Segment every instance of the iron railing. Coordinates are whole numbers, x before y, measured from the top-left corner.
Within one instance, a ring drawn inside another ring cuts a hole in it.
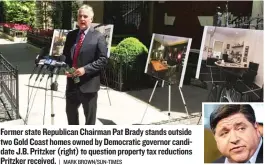
[[[263,30],[263,18],[261,17],[257,17],[253,18],[249,17],[239,16],[237,17],[230,22],[229,21],[229,26],[231,27],[238,28],[249,29],[253,28],[257,30]]]
[[[111,88],[120,91],[127,91],[144,89],[153,87],[155,83],[151,76],[144,73],[145,66],[146,60],[147,55],[139,55],[139,56],[135,61],[129,62],[125,62],[121,60],[109,59],[108,65],[106,67],[101,73],[101,82],[103,85],[107,85]]]
[[[40,48],[47,46],[47,45],[51,45],[52,37],[53,36],[42,36],[39,34],[35,32],[28,31],[27,34],[27,42],[31,44]]]
[[[17,68],[13,67],[3,56],[4,55],[0,54],[0,122],[2,122],[12,120],[20,119],[19,110],[19,85],[18,72]]]

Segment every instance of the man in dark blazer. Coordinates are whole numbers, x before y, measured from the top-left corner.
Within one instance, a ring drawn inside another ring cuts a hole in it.
[[[263,163],[263,139],[258,128],[258,125],[256,121],[255,113],[251,105],[245,104],[227,104],[225,105],[221,105],[217,110],[213,111],[210,117],[210,125],[216,141],[218,150],[224,155],[213,163]]]
[[[251,163],[263,163],[263,144],[262,144],[257,156],[255,162],[248,162]],[[226,157],[224,156],[221,157],[215,161],[213,162],[216,163],[230,163],[226,161]]]
[[[84,112],[86,125],[95,125],[96,121],[97,103],[97,99],[98,95],[97,93],[100,88],[100,71],[107,63],[107,48],[105,39],[103,35],[99,32],[95,30],[90,26],[92,22],[94,14],[92,7],[84,5],[79,8],[78,13],[78,23],[79,29],[74,30],[68,33],[65,44],[63,53],[66,57],[66,63],[71,67],[77,68],[73,74],[66,72],[67,77],[66,96],[66,111],[69,125],[79,125],[79,118],[78,109],[82,103],[82,105]],[[73,77],[79,77],[80,80],[79,83],[75,83]]]

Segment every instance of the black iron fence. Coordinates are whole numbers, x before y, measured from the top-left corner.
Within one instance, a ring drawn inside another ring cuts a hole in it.
[[[47,36],[41,35],[37,32],[29,31],[27,33],[27,42],[31,44],[40,48],[44,47],[48,45],[51,45],[52,37],[53,36]]]
[[[239,16],[235,18],[229,22],[229,26],[232,27],[237,28],[250,29],[263,30],[263,17],[254,17],[254,18],[243,16]]]
[[[145,66],[146,60],[146,55],[140,55],[135,61],[131,62],[125,62],[121,60],[109,59],[108,65],[106,67],[102,72],[101,75],[101,82],[103,85],[107,85],[111,88],[119,91],[123,91],[138,90],[143,89],[150,88],[154,86],[155,82],[152,77],[144,73]]]
[[[18,72],[17,68],[15,68],[4,58],[2,54],[0,54],[0,122],[2,122],[12,120],[20,119],[19,110],[19,87],[18,76]]]

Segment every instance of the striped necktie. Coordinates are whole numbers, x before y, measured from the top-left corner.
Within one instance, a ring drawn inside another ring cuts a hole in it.
[[[77,68],[77,61],[80,50],[82,46],[82,45],[85,35],[84,31],[80,31],[80,36],[75,48],[74,56],[73,57],[73,63],[72,67]]]

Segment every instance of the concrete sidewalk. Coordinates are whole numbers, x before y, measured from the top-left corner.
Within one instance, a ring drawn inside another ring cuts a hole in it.
[[[175,123],[180,124],[197,124],[199,114],[201,111],[202,104],[192,105],[196,107],[189,114],[198,115],[190,119],[186,119],[187,116],[182,101],[179,96],[172,96],[172,105],[176,104],[179,109],[175,110],[173,105],[170,119],[167,114],[167,88],[158,88],[156,91],[156,97],[153,98],[152,103],[149,107],[147,103],[153,89],[148,89],[139,91],[121,92],[109,89],[109,93],[111,104],[111,106],[108,97],[107,89],[103,88],[99,91],[98,98],[98,108],[97,117],[98,119],[96,124],[102,124],[106,125],[115,124],[144,124],[157,123],[163,121],[164,124],[165,121],[177,119]],[[51,91],[47,89],[45,102],[45,90],[47,75],[40,84],[38,82],[34,84],[34,75],[30,85],[35,87],[28,88],[28,83],[29,76],[34,66],[34,60],[39,50],[39,49],[26,43],[15,43],[4,39],[0,39],[0,50],[8,61],[15,66],[18,66],[19,72],[19,95],[20,113],[23,119],[25,119],[27,111],[28,95],[28,89],[33,90],[31,100],[34,98],[34,102],[31,110],[28,122],[28,124],[35,125],[43,125],[43,117],[45,113],[44,121],[47,125],[51,124]],[[53,96],[55,116],[54,120],[56,125],[67,125],[67,120],[65,112],[65,98],[66,76],[59,76],[58,81],[59,87],[58,91],[54,92],[54,96]],[[84,124],[84,117],[82,107],[81,105],[79,110],[80,114],[80,124]],[[179,93],[177,89],[173,88],[172,89],[175,93]],[[192,86],[185,89],[188,90],[194,90]],[[201,91],[197,91],[198,95],[202,92]],[[181,123],[179,119],[184,119]],[[195,92],[191,97],[197,94]],[[50,79],[48,85],[50,84]]]

